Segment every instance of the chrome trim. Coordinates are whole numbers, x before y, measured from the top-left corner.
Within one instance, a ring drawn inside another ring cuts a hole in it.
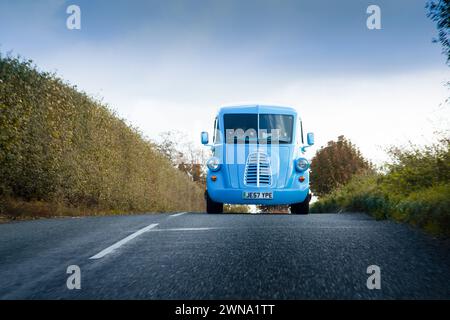
[[[263,152],[258,151],[248,155],[245,167],[244,180],[244,185],[257,187],[264,186],[272,186],[272,173],[270,160],[267,154]]]

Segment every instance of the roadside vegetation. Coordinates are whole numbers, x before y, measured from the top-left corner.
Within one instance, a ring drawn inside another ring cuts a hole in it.
[[[224,207],[224,213],[251,213],[250,206],[244,205],[233,205],[225,204]]]
[[[207,160],[212,154],[207,148],[196,148],[191,141],[186,141],[186,134],[176,130],[171,130],[173,131],[162,132],[155,143],[157,150],[167,158],[173,166],[186,174],[204,190],[206,189],[206,173],[207,173],[205,164]],[[244,205],[236,205],[224,204],[224,213],[250,213],[251,210],[250,206]]]
[[[145,139],[141,133],[121,119],[107,106],[59,79],[56,75],[40,71],[29,61],[0,54],[0,215],[16,218],[29,216],[38,217],[46,216],[175,211],[203,211],[203,189],[186,170],[178,170],[154,142]]]
[[[440,138],[438,142],[430,146],[422,147],[412,145],[406,148],[393,147],[389,151],[392,161],[386,164],[384,170],[367,170],[352,175],[348,182],[336,186],[333,190],[326,194],[321,194],[318,201],[312,205],[311,211],[316,213],[325,212],[368,212],[378,219],[390,218],[402,222],[406,222],[424,229],[432,234],[450,236],[450,138]],[[318,159],[314,158],[311,164],[316,164]],[[316,166],[317,174],[320,174],[320,167]]]
[[[364,160],[355,146],[351,145],[344,153],[356,163],[354,157],[359,154],[360,160],[357,169],[350,170],[351,166],[347,167],[342,165],[342,157],[337,157],[338,151],[336,146],[342,138],[336,142],[330,142],[327,147],[321,149],[311,163],[312,173],[312,190],[319,196],[319,200],[312,205],[311,212],[329,212],[356,211],[367,212],[379,219],[389,218],[418,226],[433,234],[450,237],[450,136],[448,131],[439,134],[434,144],[420,147],[412,144],[405,148],[392,147],[388,152],[392,159],[380,170],[374,170],[372,166],[360,165],[368,162]],[[446,62],[450,67],[450,1],[430,0],[426,4],[427,16],[435,23],[438,33],[433,42],[441,44],[443,54],[446,58]],[[338,174],[332,174],[334,168],[346,171]],[[444,103],[444,108],[448,109],[450,97]],[[333,183],[332,187],[327,190],[326,181]],[[450,88],[450,81],[445,85]]]
[[[316,196],[323,196],[328,194],[335,189],[348,183],[354,175],[366,173],[373,173],[374,169],[371,163],[363,157],[359,149],[354,144],[343,136],[339,136],[337,141],[329,141],[327,146],[318,150],[311,163],[311,188]]]

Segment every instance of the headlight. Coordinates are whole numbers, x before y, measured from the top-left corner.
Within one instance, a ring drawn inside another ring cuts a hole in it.
[[[207,162],[207,167],[212,171],[218,171],[220,168],[220,162],[218,158],[216,157],[211,157]]]
[[[297,171],[302,172],[306,171],[309,167],[309,163],[307,159],[303,158],[298,158],[295,163],[295,167]]]

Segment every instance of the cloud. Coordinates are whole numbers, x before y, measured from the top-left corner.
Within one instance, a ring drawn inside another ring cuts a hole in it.
[[[133,2],[79,1],[82,11],[82,31],[73,33],[65,29],[65,1],[25,2],[5,2],[0,0],[0,37],[3,51],[12,49],[28,58],[32,58],[43,70],[56,71],[62,77],[97,98],[102,98],[131,123],[141,128],[149,137],[173,128],[184,131],[197,142],[200,130],[211,129],[214,114],[219,106],[243,103],[259,103],[289,105],[297,107],[305,121],[305,128],[316,133],[319,146],[343,133],[353,140],[368,157],[381,160],[385,156],[379,146],[411,139],[422,141],[431,136],[434,126],[426,117],[442,112],[435,109],[449,95],[442,85],[449,75],[438,47],[430,43],[435,27],[426,19],[423,3],[380,1],[384,30],[372,32],[365,28],[365,2],[355,1],[343,4],[331,1],[310,2],[288,1],[213,1],[209,2],[157,1]]]
[[[344,134],[357,144],[367,156],[381,163],[385,158],[384,147],[395,144],[403,144],[409,141],[420,144],[431,142],[436,126],[448,123],[449,118],[448,107],[442,106],[449,93],[449,89],[444,87],[444,83],[450,74],[448,70],[431,70],[383,76],[377,74],[364,77],[339,77],[304,79],[286,86],[270,94],[269,99],[277,103],[295,105],[303,116],[306,128],[316,132],[316,140],[318,145],[325,145],[328,140],[335,139],[339,134]]]

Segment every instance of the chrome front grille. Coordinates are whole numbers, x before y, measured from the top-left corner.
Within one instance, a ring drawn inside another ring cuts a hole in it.
[[[272,176],[270,162],[269,158],[267,154],[262,152],[256,152],[249,154],[245,167],[244,184],[248,186],[253,186],[257,187],[264,186],[270,186],[272,181],[271,180]]]

